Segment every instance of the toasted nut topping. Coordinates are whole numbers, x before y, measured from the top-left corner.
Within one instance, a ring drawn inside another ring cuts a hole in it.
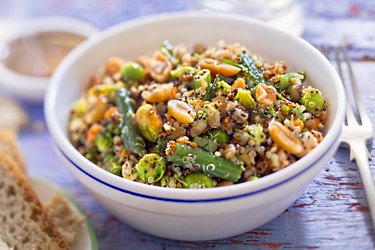
[[[182,101],[176,100],[172,100],[168,102],[168,109],[170,114],[178,121],[182,123],[192,123],[196,117],[196,113],[194,109],[188,104]]]
[[[168,83],[164,84],[150,84],[146,90],[142,92],[141,97],[148,102],[153,103],[155,103],[165,101],[173,98],[177,90],[176,89],[173,85],[173,83]]]
[[[290,130],[281,123],[277,121],[273,121],[272,123],[271,121],[269,128],[269,132],[273,141],[281,148],[288,152],[288,153],[295,154],[300,154],[304,150],[303,147],[302,143],[298,136],[297,136],[291,132],[293,131]]]
[[[141,63],[149,72],[152,78],[158,82],[163,82],[167,81],[170,75],[170,71],[172,70],[172,66],[169,60],[162,52],[158,51],[157,51],[152,58],[147,56],[143,56],[139,58],[138,59],[139,63]]]
[[[200,67],[204,69],[208,69],[212,72],[211,73],[224,75],[225,76],[232,76],[238,73],[241,69],[237,67],[233,66],[229,64],[223,64],[218,61],[213,59],[207,58],[208,59],[204,59],[199,62]]]
[[[258,103],[260,103],[266,106],[272,106],[276,101],[276,93],[275,89],[271,86],[267,86],[266,84],[262,83],[261,83],[256,87],[255,97]]]
[[[122,59],[118,57],[109,57],[107,61],[105,66],[107,73],[111,74],[111,75],[119,72],[121,67],[122,67],[123,63],[124,63]]]

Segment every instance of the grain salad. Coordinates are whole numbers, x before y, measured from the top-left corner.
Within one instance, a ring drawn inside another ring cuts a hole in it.
[[[73,105],[68,126],[70,140],[80,153],[98,166],[125,179],[152,185],[173,188],[207,188],[225,186],[255,180],[287,167],[314,149],[323,139],[322,131],[327,117],[328,104],[320,90],[308,85],[308,72],[298,71],[288,71],[285,61],[266,62],[239,43],[227,44],[221,41],[215,46],[196,45],[191,51],[183,44],[173,45],[166,41],[151,55],[142,55],[134,61],[127,61],[118,57],[110,57],[96,75],[90,80],[87,90]]]

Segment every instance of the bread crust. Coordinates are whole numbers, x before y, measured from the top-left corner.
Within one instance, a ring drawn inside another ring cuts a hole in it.
[[[69,247],[63,239],[55,225],[53,225],[32,187],[29,181],[26,176],[13,160],[6,154],[0,151],[0,171],[6,171],[7,174],[10,175],[17,187],[17,190],[22,197],[24,201],[28,203],[32,211],[30,218],[25,218],[32,220],[37,221],[42,231],[46,233],[51,240],[52,244],[49,249],[69,249]]]
[[[24,170],[26,170],[25,162],[21,152],[21,150],[17,142],[17,137],[16,132],[10,129],[0,129],[0,151],[3,151],[11,156],[9,157],[12,158],[16,163],[19,166]]]
[[[58,229],[64,240],[69,244],[73,243],[77,235],[77,233],[85,218],[81,215],[74,213],[71,206],[66,197],[63,197],[63,195],[57,195],[48,202],[44,205],[45,210],[51,219],[54,224]]]

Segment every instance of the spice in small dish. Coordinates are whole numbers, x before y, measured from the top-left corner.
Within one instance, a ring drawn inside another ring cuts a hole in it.
[[[47,31],[45,32],[40,32],[27,35],[13,40],[6,45],[6,47],[1,56],[2,63],[9,69],[22,75],[38,77],[50,77],[59,63],[73,48],[86,39],[84,36],[68,32],[56,31]]]

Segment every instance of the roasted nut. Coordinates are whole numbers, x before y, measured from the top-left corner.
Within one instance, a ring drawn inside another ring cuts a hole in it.
[[[173,83],[167,83],[165,84],[152,84],[150,85],[142,92],[141,97],[148,102],[153,103],[162,102],[173,98],[176,93],[177,89],[173,86]]]
[[[143,56],[138,59],[139,63],[141,63],[148,71],[153,79],[160,83],[163,82],[167,81],[169,78],[172,67],[172,65],[168,58],[162,53],[162,52],[158,51],[156,51],[153,57]]]
[[[261,83],[256,87],[255,97],[258,103],[260,103],[266,106],[272,106],[276,101],[276,93],[275,89],[271,86],[267,86],[266,84],[262,83]]]
[[[304,149],[301,141],[297,135],[293,134],[291,130],[290,130],[285,126],[281,123],[277,121],[274,121],[270,123],[269,130],[270,135],[272,139],[279,147],[283,149],[289,153],[297,155],[301,153]]]
[[[208,125],[214,128],[218,128],[220,125],[220,113],[216,108],[209,104],[205,104],[207,105],[204,105],[203,109],[207,116],[207,121]]]
[[[204,59],[199,62],[199,66],[203,69],[207,69],[211,71],[211,73],[215,74],[219,74],[230,77],[240,72],[241,69],[237,67],[227,64],[220,63],[220,62],[214,59],[213,59],[208,58]]]
[[[169,112],[172,116],[174,118],[178,121],[182,123],[192,123],[196,117],[196,113],[194,109],[188,104],[182,101],[176,100],[172,100],[168,102],[168,110]]]
[[[121,67],[122,67],[123,63],[124,63],[122,59],[118,57],[109,57],[107,61],[105,67],[107,73],[111,75],[112,75],[119,72]]]
[[[207,126],[207,124],[205,120],[199,119],[201,120],[197,120],[190,130],[190,135],[191,137],[195,137],[200,135],[206,130]]]

